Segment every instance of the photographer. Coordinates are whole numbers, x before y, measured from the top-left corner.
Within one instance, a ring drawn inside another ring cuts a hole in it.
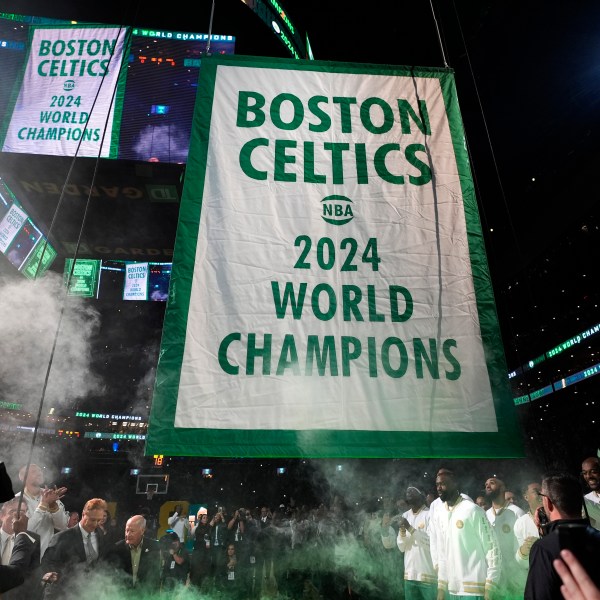
[[[245,532],[246,514],[246,510],[242,507],[235,511],[228,523],[228,528],[234,536],[234,541],[237,542],[242,540]]]
[[[600,571],[597,567],[597,557],[600,550],[600,533],[589,525],[588,519],[581,519],[583,500],[580,484],[577,478],[567,473],[559,473],[544,477],[540,494],[542,498],[542,507],[537,511],[538,516],[546,515],[549,523],[541,528],[542,537],[530,549],[530,566],[525,591],[525,600],[558,600],[562,598],[560,578],[553,566],[554,559],[559,558],[561,549],[566,548],[572,551],[597,586],[600,582]],[[566,535],[577,532],[576,539]],[[576,540],[574,545],[570,540]]]
[[[172,532],[161,538],[163,560],[162,579],[162,590],[171,590],[175,588],[186,584],[190,568],[190,558],[187,550],[180,541],[176,533]]]
[[[230,539],[230,531],[228,527],[227,511],[224,506],[219,506],[216,513],[209,522],[210,530],[210,538],[212,557],[212,565],[213,577],[217,572],[222,572],[225,564],[225,550]]]
[[[196,524],[192,527],[193,549],[191,561],[190,584],[196,588],[200,589],[205,583],[207,579],[211,574],[212,557],[210,536],[211,530],[209,523],[207,508],[201,507],[198,511],[196,518]]]

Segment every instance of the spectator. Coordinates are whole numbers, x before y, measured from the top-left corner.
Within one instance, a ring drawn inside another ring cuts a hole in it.
[[[162,538],[165,543],[165,547],[162,552],[164,562],[162,572],[162,590],[174,590],[185,585],[187,581],[190,569],[190,560],[188,551],[181,542],[175,532],[171,532]]]
[[[79,521],[79,513],[76,511],[71,511],[73,512],[69,512],[69,517],[67,525],[68,529],[77,525]]]
[[[24,484],[24,494],[22,502],[26,505],[29,518],[29,530],[40,535],[40,551],[43,556],[50,541],[55,532],[67,529],[68,517],[63,504],[60,499],[68,492],[64,486],[59,488],[55,486],[51,488],[44,487],[44,473],[38,465],[31,463],[29,467],[23,466],[19,472],[19,477]],[[15,497],[20,498],[20,491]]]
[[[252,523],[249,519],[249,511],[242,507],[236,510],[228,524],[229,536],[229,541],[235,545],[235,553],[237,565],[235,577],[239,585],[250,587],[252,586],[252,575],[254,571],[254,566],[250,558],[253,551],[252,528]]]
[[[216,513],[209,522],[210,530],[211,555],[212,573],[213,577],[217,577],[217,573],[222,573],[225,563],[225,550],[229,541],[230,530],[228,528],[227,509],[223,506],[219,506]]]
[[[211,532],[208,520],[208,510],[202,506],[198,511],[195,524],[191,529],[191,535],[193,539],[193,551],[191,556],[190,575],[190,584],[199,589],[203,587],[208,578],[211,574]]]
[[[175,508],[174,513],[168,519],[169,526],[178,536],[179,540],[184,544],[191,531],[191,527],[185,508],[179,503]]]
[[[578,525],[583,528],[580,553],[575,555],[597,586],[600,582],[600,571],[597,564],[600,547],[600,533],[588,525],[589,521],[581,517],[583,499],[579,480],[567,472],[547,475],[542,481],[542,505],[549,522],[546,534],[532,546],[530,554],[530,564],[525,591],[525,600],[558,600],[562,598],[560,577],[554,568],[554,562],[560,555],[560,529],[569,525]]]
[[[237,600],[242,598],[244,592],[243,581],[239,574],[239,567],[235,544],[231,543],[226,546],[226,558],[223,572],[217,573],[217,587],[222,593],[224,598],[228,600]]]
[[[96,531],[100,535],[104,535],[106,543],[107,548],[111,547],[119,540],[120,536],[116,527],[115,521],[112,517],[109,510],[105,510],[104,516],[102,520],[99,524]]]

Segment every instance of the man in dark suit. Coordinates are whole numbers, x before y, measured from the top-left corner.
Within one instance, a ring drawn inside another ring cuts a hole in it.
[[[16,587],[6,588],[1,600],[10,600],[23,598],[34,599],[40,592],[40,535],[27,530],[28,520],[24,505],[18,519],[17,515],[18,499],[13,499],[3,504],[0,510],[0,516],[2,523],[0,530],[0,539],[2,547],[1,562],[3,566],[9,566],[14,568],[3,570],[2,579],[7,578],[10,582],[11,574],[16,575],[17,569],[23,577],[23,582]]]
[[[125,529],[125,539],[119,541],[111,548],[107,552],[105,559],[107,563],[115,568],[124,576],[126,587],[131,588],[142,589],[149,592],[158,591],[160,584],[161,562],[160,544],[157,540],[144,536],[146,529],[146,519],[141,515],[134,515],[127,521]]]
[[[40,549],[39,536],[26,531],[28,518],[22,512],[19,519],[10,516],[10,527],[15,536],[9,564],[0,566],[0,592],[3,600],[11,598],[35,598],[39,587],[39,575],[36,571],[39,567],[39,555]],[[3,527],[8,527],[8,517],[4,514],[3,521]]]
[[[57,574],[57,581],[45,586],[44,593],[44,600],[55,598],[65,599],[71,597],[79,598],[86,596],[79,587],[87,581],[86,573],[91,572],[98,559],[106,553],[106,543],[103,536],[95,534],[95,530],[104,517],[104,512],[107,508],[106,502],[98,497],[87,501],[82,512],[82,517],[77,526],[60,531],[53,535],[42,559],[42,573],[52,572]],[[80,575],[79,579],[75,576]]]

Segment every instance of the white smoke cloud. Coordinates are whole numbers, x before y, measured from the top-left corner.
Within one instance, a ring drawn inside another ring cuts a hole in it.
[[[61,275],[50,272],[44,277],[33,281],[24,279],[12,281],[3,284],[0,296],[0,313],[2,317],[2,332],[0,336],[0,376],[1,400],[22,404],[24,409],[37,412],[49,364],[51,364],[44,406],[66,405],[91,393],[100,393],[102,388],[101,382],[91,371],[91,342],[100,325],[100,317],[92,305],[78,298],[66,297]],[[60,326],[54,354],[52,349],[59,322]]]

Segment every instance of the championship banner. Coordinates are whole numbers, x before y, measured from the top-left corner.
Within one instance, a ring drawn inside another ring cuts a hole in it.
[[[211,57],[202,61],[191,144],[179,220],[170,288],[145,454],[247,457],[513,457],[523,454],[513,405],[452,70],[238,57]]]
[[[13,203],[0,222],[0,251],[5,253],[9,246],[17,235],[20,230],[27,219],[27,214]]]
[[[144,301],[148,299],[148,277],[149,267],[148,263],[133,263],[125,265],[125,279],[123,295],[123,300],[135,300]]]
[[[127,72],[122,67],[127,29],[118,27],[93,25],[85,26],[78,25],[73,27],[42,26],[32,27],[29,52],[18,94],[12,110],[7,111],[7,117],[2,130],[2,151],[8,152],[71,156],[103,157],[117,158],[118,134],[121,116],[123,89]]]

